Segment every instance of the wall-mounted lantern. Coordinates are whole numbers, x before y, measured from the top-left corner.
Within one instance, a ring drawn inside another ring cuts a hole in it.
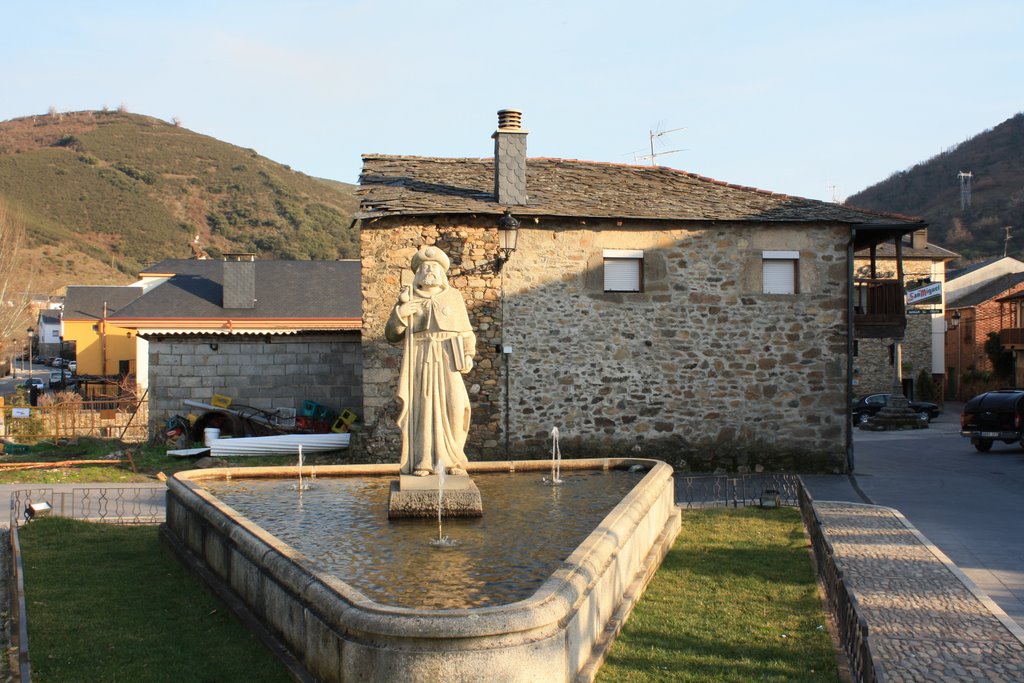
[[[956,310],[951,318],[951,329],[957,329],[959,326],[961,315],[959,310]]]
[[[504,264],[509,260],[510,256],[517,248],[518,232],[520,222],[512,216],[510,209],[506,209],[504,213],[498,222],[499,254],[496,260],[495,272],[500,272]]]

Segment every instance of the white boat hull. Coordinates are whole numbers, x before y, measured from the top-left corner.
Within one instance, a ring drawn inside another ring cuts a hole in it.
[[[350,433],[326,433],[324,434],[293,434],[256,437],[230,438],[212,440],[209,445],[210,456],[218,457],[273,455],[287,455],[298,454],[300,445],[304,455],[348,448]]]

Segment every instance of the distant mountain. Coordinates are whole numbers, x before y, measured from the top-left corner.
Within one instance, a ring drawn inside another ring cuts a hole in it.
[[[358,258],[358,236],[350,220],[358,204],[353,185],[306,176],[256,153],[154,118],[122,112],[88,111],[27,117],[0,122],[0,196],[27,227],[30,255],[24,264],[27,278],[32,270],[32,291],[52,291],[66,284],[119,284],[131,281],[142,266],[168,258],[189,258],[196,234],[200,246],[214,258],[222,253],[255,252],[259,258],[296,259]]]
[[[966,262],[1003,255],[1006,226],[1010,226],[1012,238],[1007,245],[1009,255],[1024,259],[1024,112],[908,170],[897,172],[887,179],[848,198],[846,205],[923,217],[929,224],[929,240],[962,254]],[[961,209],[961,185],[957,175],[970,172],[970,206]]]

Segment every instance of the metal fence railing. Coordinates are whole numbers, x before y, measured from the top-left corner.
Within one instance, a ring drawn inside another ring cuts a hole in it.
[[[120,524],[156,524],[164,521],[166,489],[161,486],[139,487],[85,487],[68,490],[57,490],[50,488],[22,489],[13,491],[11,495],[11,527],[23,524],[32,517],[31,505],[43,503],[47,507],[45,514],[97,522]]]
[[[767,473],[763,474],[733,475],[675,475],[676,503],[685,508],[758,506],[763,504],[776,505],[797,506],[800,486],[799,475],[786,473]]]
[[[810,495],[801,483],[799,490],[799,504],[804,525],[810,538],[817,572],[827,597],[832,614],[835,620],[839,638],[846,653],[853,680],[862,683],[874,683],[881,678],[871,653],[868,624],[861,614],[856,598],[849,590],[845,582],[842,570],[837,566],[832,546],[825,534]]]

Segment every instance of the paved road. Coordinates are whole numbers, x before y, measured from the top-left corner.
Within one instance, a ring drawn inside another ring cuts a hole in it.
[[[6,396],[14,393],[16,385],[24,383],[29,375],[43,379],[44,385],[48,386],[49,382],[49,372],[54,369],[43,365],[31,364],[29,370],[25,370],[23,361],[16,361],[16,367],[14,375],[9,375],[5,377],[0,377],[0,396]]]
[[[967,440],[959,436],[959,405],[947,405],[946,411],[929,429],[900,432],[855,432],[855,472],[853,477],[804,477],[815,499],[866,502],[896,508],[1010,616],[1024,627],[1024,530],[1019,520],[1024,512],[1024,451],[1019,444],[997,444],[989,454],[977,453]]]

